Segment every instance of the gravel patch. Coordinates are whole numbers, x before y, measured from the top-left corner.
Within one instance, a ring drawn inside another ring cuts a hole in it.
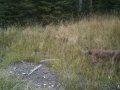
[[[56,72],[55,71],[54,72],[52,68],[47,66],[43,63],[41,63],[42,66],[40,67],[31,74],[30,75],[26,74],[28,73],[37,66],[39,65],[34,63],[22,61],[20,62],[18,62],[10,64],[8,68],[8,71],[15,74],[15,75],[19,76],[28,83],[30,83],[31,86],[32,84],[35,89],[36,87],[36,90],[42,90],[40,89],[45,90],[64,90],[62,86],[58,81],[58,76]]]

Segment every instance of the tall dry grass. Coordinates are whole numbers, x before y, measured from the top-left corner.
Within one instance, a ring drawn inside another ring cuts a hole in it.
[[[60,72],[60,78],[59,80],[65,84],[67,88],[77,89],[79,90],[80,88],[78,84],[76,84],[79,80],[77,76],[81,74],[91,79],[93,83],[88,83],[82,86],[85,86],[83,87],[90,90],[90,86],[93,90],[93,88],[96,81],[100,84],[98,86],[110,85],[117,86],[120,82],[120,73],[119,69],[120,69],[119,65],[117,66],[113,66],[112,67],[111,62],[105,62],[99,63],[93,66],[91,63],[91,57],[89,56],[85,56],[83,53],[87,48],[92,49],[96,48],[107,49],[120,49],[120,18],[115,16],[102,15],[104,16],[93,15],[92,17],[84,18],[78,22],[77,23],[73,23],[72,21],[68,23],[57,25],[57,26],[53,25],[49,25],[45,27],[42,27],[38,25],[34,26],[30,26],[25,28],[17,28],[13,27],[8,29],[7,31],[2,31],[4,32],[0,35],[4,35],[5,36],[0,36],[1,38],[7,42],[2,43],[7,46],[7,49],[5,48],[6,49],[4,55],[4,62],[0,65],[7,65],[11,62],[19,61],[24,59],[29,61],[38,62],[42,59],[46,58],[50,58],[59,59],[59,61],[54,61],[50,62],[50,64],[53,68],[59,72]],[[3,52],[0,53],[3,54]]]

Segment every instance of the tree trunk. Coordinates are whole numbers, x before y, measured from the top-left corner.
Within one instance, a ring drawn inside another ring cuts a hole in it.
[[[90,0],[90,12],[92,9],[92,0]]]
[[[82,0],[79,0],[79,13],[82,9]]]

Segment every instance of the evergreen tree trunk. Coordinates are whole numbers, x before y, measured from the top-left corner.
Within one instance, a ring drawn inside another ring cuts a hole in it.
[[[79,0],[79,11],[78,9],[79,13],[82,9],[82,0]]]
[[[92,0],[90,0],[90,11],[92,11]]]

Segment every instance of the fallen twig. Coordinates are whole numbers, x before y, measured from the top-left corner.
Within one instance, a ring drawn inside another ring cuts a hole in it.
[[[27,74],[30,75],[35,71],[43,65],[41,64],[37,66],[33,69],[29,71],[31,72],[29,73]]]
[[[44,59],[39,62],[44,62],[56,60],[60,60],[58,59]]]
[[[39,64],[39,65],[32,69],[31,69],[29,73],[21,73],[24,75],[31,75],[31,74],[42,66],[42,64]],[[54,60],[60,60],[58,59],[45,59],[40,61],[41,63],[44,62]]]
[[[33,69],[31,69],[29,73],[21,73],[24,75],[30,75],[35,71],[43,65],[41,64],[37,66]]]

